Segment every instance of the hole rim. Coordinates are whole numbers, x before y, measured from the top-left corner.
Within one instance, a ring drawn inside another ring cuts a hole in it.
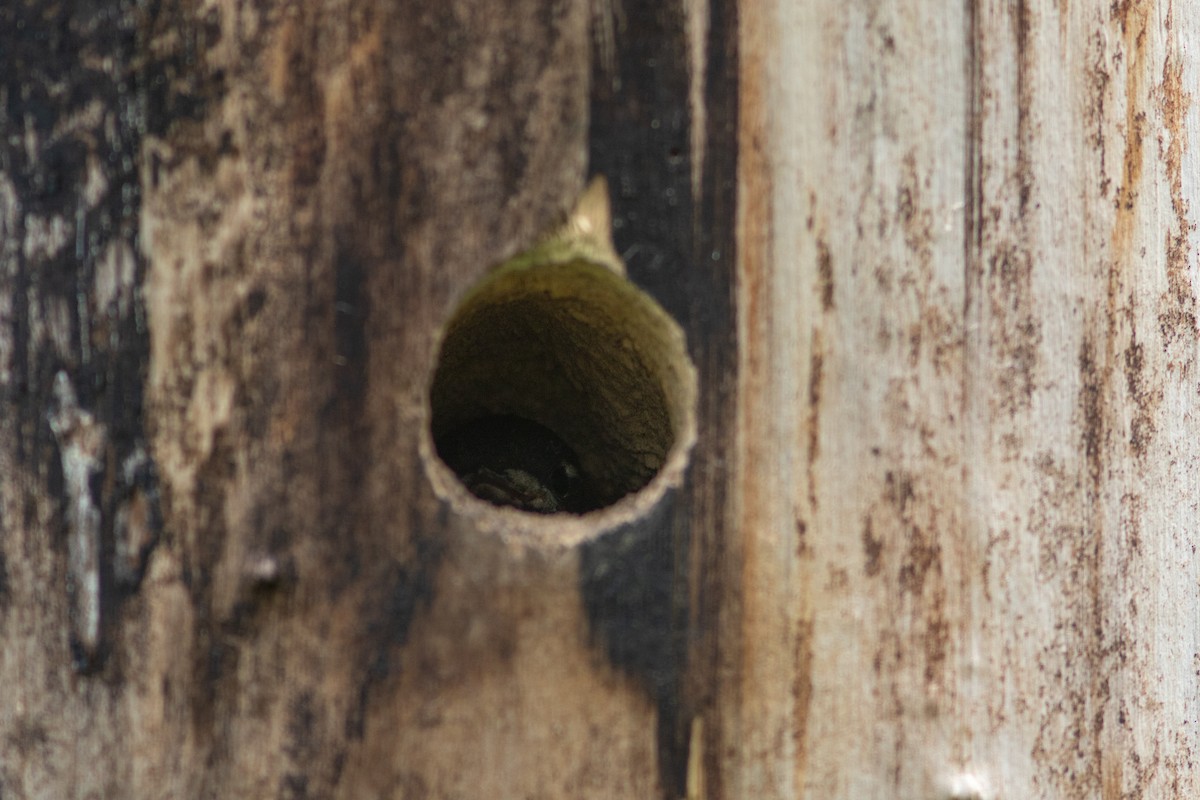
[[[607,279],[622,291],[637,297],[642,309],[661,328],[659,340],[645,346],[658,349],[659,369],[651,372],[669,418],[678,412],[678,419],[671,420],[670,444],[657,470],[643,485],[600,507],[580,513],[564,512],[545,514],[494,504],[473,494],[439,455],[433,428],[435,417],[433,397],[446,341],[466,307],[512,270],[536,271],[569,267],[575,260],[594,267],[596,260],[578,257],[547,264],[530,265],[522,262],[523,254],[490,269],[448,305],[449,310],[431,342],[430,367],[425,380],[419,416],[419,455],[435,495],[462,519],[480,531],[507,537],[519,537],[523,543],[570,547],[647,516],[671,491],[683,488],[698,436],[698,375],[681,326],[650,293],[626,277],[622,271],[605,264]]]

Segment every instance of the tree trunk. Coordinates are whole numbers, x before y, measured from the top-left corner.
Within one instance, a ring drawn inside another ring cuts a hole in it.
[[[101,9],[35,0],[0,8],[0,700],[0,797],[777,798],[1171,798],[1198,795],[1200,600],[1193,539],[1200,489],[1196,215],[1199,123],[1188,87],[1200,85],[1200,8],[1170,0],[1064,3],[673,2],[568,0],[258,3],[124,0]],[[566,439],[588,484],[585,513],[534,514],[486,503],[450,455],[457,426],[487,414],[524,415]],[[607,176],[612,215],[575,216],[562,227],[592,174]]]

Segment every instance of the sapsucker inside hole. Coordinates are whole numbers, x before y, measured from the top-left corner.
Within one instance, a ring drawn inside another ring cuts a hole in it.
[[[438,454],[474,495],[493,504],[543,514],[565,512],[578,514],[588,510],[584,480],[576,454],[560,437],[544,425],[518,416],[505,414],[485,416],[458,426],[436,440]]]

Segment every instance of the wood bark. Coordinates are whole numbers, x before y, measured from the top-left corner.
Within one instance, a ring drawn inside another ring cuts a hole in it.
[[[0,7],[0,677],[0,797],[150,797],[1175,798],[1200,794],[1196,524],[1200,476],[1196,213],[1200,10],[1176,0],[939,3],[514,0],[507,4],[128,0],[103,8],[37,1]],[[472,501],[433,455],[430,388],[447,319],[476,282],[561,221],[593,173],[612,186],[613,235],[630,277],[680,323],[698,373],[695,446],[645,490],[591,516],[539,518]]]

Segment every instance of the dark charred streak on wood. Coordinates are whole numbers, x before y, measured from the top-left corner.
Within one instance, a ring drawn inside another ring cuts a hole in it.
[[[434,598],[435,587],[434,576],[444,552],[443,544],[432,538],[420,538],[415,543],[416,555],[410,565],[390,561],[366,578],[371,588],[365,594],[360,614],[362,629],[363,672],[356,704],[352,706],[345,720],[346,737],[362,739],[368,707],[374,688],[392,677],[397,654],[408,642],[411,623],[419,610],[427,608]]]
[[[592,635],[611,661],[635,678],[657,705],[659,718],[659,760],[664,785],[678,797],[686,781],[688,726],[683,725],[680,712],[686,637],[686,608],[681,601],[686,597],[686,543],[672,496],[655,508],[652,517],[584,544],[581,553],[581,591],[588,614]]]
[[[1037,135],[1037,129],[1030,119],[1034,97],[1037,64],[1034,60],[1038,51],[1031,40],[1033,20],[1030,5],[1031,0],[1019,0],[1014,19],[1015,29],[1015,51],[1017,55],[1017,83],[1016,88],[1017,110],[1017,137],[1016,177],[1018,188],[1018,202],[1017,215],[1023,220],[1027,212],[1031,194],[1035,185],[1030,159]]]
[[[8,100],[0,118],[22,126],[26,135],[0,145],[0,176],[14,191],[16,228],[8,232],[11,246],[1,246],[0,292],[18,298],[1,338],[8,338],[14,353],[12,380],[0,386],[0,405],[15,464],[25,467],[51,496],[59,497],[64,525],[71,526],[69,508],[87,493],[96,518],[89,547],[97,556],[94,604],[102,622],[95,634],[73,639],[78,668],[90,671],[102,666],[104,629],[122,600],[139,585],[141,564],[157,540],[158,500],[155,470],[128,467],[146,455],[142,392],[149,347],[140,287],[147,269],[138,250],[140,190],[138,171],[141,139],[159,110],[157,89],[163,64],[142,58],[144,18],[135,2],[123,2],[101,11],[75,6],[66,11],[45,3],[24,4],[1,11],[0,46],[0,94]],[[54,432],[45,411],[52,407],[56,375],[66,376],[79,413],[104,432],[104,443],[86,487],[75,486],[72,500],[60,457],[74,445]],[[145,526],[133,560],[118,565],[135,487]],[[35,336],[33,330],[57,327],[55,337]],[[61,239],[51,243],[46,232],[60,225]]]
[[[809,735],[809,722],[812,700],[814,693],[814,683],[812,677],[815,652],[815,623],[809,620],[802,622],[796,636],[796,649],[793,657],[795,665],[792,690],[793,708],[793,725],[791,733],[793,739],[797,774],[805,775],[810,750]]]
[[[318,729],[323,722],[312,691],[305,689],[298,692],[293,696],[289,705],[288,718],[286,727],[287,737],[283,747],[284,754],[297,767],[302,771],[317,755],[317,749],[323,745]]]
[[[710,7],[704,64],[690,65],[683,2],[621,4],[625,18],[640,20],[637,32],[617,26],[612,50],[597,52],[594,59],[590,138],[590,172],[604,174],[613,188],[614,239],[634,281],[645,287],[684,327],[693,359],[700,370],[699,437],[687,482],[666,517],[638,533],[657,575],[640,569],[624,576],[622,585],[597,583],[596,565],[614,557],[606,552],[619,537],[585,548],[585,596],[596,632],[614,660],[641,677],[658,704],[661,781],[668,794],[683,796],[691,717],[708,701],[691,687],[708,686],[718,658],[713,634],[692,639],[690,656],[681,639],[687,619],[715,619],[715,586],[719,585],[726,487],[724,472],[713,466],[729,457],[733,413],[732,374],[736,353],[733,331],[734,264],[736,204],[737,28],[735,4],[715,1]],[[662,582],[655,634],[646,620],[612,615],[621,591],[645,592],[639,581]],[[703,69],[703,110],[689,107],[692,68]],[[648,649],[639,655],[618,643],[633,634]],[[698,197],[693,194],[693,164],[702,163]],[[710,780],[716,773],[715,756],[704,755]],[[690,151],[695,142],[704,142],[705,153]],[[695,124],[706,126],[702,136],[692,135]],[[682,675],[685,659],[692,675]]]
[[[688,49],[681,22],[686,12],[680,3],[633,5],[624,7],[629,18],[641,20],[638,36],[619,37],[616,42],[617,69],[622,78],[618,92],[602,79],[595,82],[592,99],[590,141],[590,171],[607,176],[612,192],[614,239],[618,253],[623,254],[631,277],[645,288],[686,326],[693,291],[680,291],[678,287],[696,283],[692,229],[694,200],[691,187],[690,112],[688,105]],[[598,78],[603,65],[592,65]]]
[[[1138,463],[1143,463],[1157,429],[1155,416],[1162,399],[1162,390],[1149,388],[1144,371],[1146,366],[1145,347],[1138,339],[1138,333],[1134,316],[1130,314],[1129,325],[1130,341],[1125,349],[1123,358],[1127,392],[1132,408],[1129,431],[1129,445]]]
[[[648,289],[683,325],[694,348],[698,333],[688,318],[691,304],[706,294],[696,292],[695,243],[692,239],[693,203],[690,164],[698,155],[689,152],[691,115],[688,106],[688,49],[681,20],[686,12],[681,3],[638,3],[624,9],[629,16],[647,22],[637,36],[620,36],[608,52],[597,51],[594,58],[590,137],[590,172],[606,175],[612,190],[614,240],[627,265],[630,277]],[[635,529],[615,532],[584,546],[581,555],[581,590],[594,637],[612,662],[636,677],[657,705],[660,779],[668,796],[682,796],[686,780],[688,715],[681,713],[684,608],[678,598],[687,598],[686,574],[676,556],[687,551],[687,530],[680,527],[681,541],[673,541],[676,526],[671,518],[686,516],[671,502],[671,515],[640,523]]]
[[[822,236],[818,236],[816,241],[818,254],[818,280],[822,310],[828,312],[832,310],[834,306],[835,289],[834,284],[834,273],[832,255],[828,245]]]
[[[1078,366],[1081,378],[1080,403],[1080,412],[1083,430],[1083,445],[1093,498],[1098,497],[1104,475],[1104,449],[1106,434],[1106,423],[1103,398],[1106,381],[1102,368],[1097,362],[1093,341],[1089,338],[1084,340],[1078,360]]]
[[[982,100],[981,30],[978,19],[978,4],[972,0],[966,0],[966,32],[966,79],[965,116],[967,123],[965,127],[964,199],[963,210],[965,288],[964,295],[964,319],[970,319],[975,312],[982,274],[983,222],[983,186],[981,142],[983,125]],[[970,399],[970,392],[963,392],[963,398]]]
[[[706,290],[697,292],[704,299],[700,314],[686,327],[700,373],[699,441],[695,449],[686,497],[691,498],[690,512],[683,519],[689,530],[688,573],[694,588],[690,620],[718,620],[722,613],[720,597],[727,596],[721,566],[728,563],[730,475],[721,467],[732,457],[736,410],[737,343],[735,338],[737,282],[736,230],[740,158],[737,148],[741,64],[738,4],[715,0],[709,3],[710,23],[706,52],[707,76],[705,80],[705,167],[698,204],[699,235],[692,253],[699,264],[707,255],[713,267]],[[684,711],[702,711],[716,722],[714,695],[723,653],[715,625],[699,628],[689,635],[688,666]],[[725,760],[715,744],[717,724],[707,726],[711,740],[706,742],[706,751],[698,756],[709,786],[721,786]]]
[[[335,405],[345,414],[341,422],[352,427],[361,414],[367,388],[368,343],[366,333],[367,319],[370,313],[369,300],[366,291],[367,269],[353,245],[348,230],[335,234],[333,328],[334,354],[338,391],[334,398]]]
[[[808,506],[807,513],[814,518],[818,509],[817,462],[820,457],[820,418],[824,385],[825,354],[823,334],[818,328],[814,333],[809,365],[808,412],[805,422],[807,444],[806,475]],[[804,552],[807,546],[802,537],[798,545],[799,552]]]
[[[0,618],[7,612],[11,599],[10,581],[7,557],[0,549]],[[10,537],[11,528],[0,511],[0,537]]]
[[[884,544],[883,539],[875,535],[872,518],[868,515],[864,521],[861,537],[864,557],[864,574],[869,578],[877,576],[881,569],[881,556]]]

